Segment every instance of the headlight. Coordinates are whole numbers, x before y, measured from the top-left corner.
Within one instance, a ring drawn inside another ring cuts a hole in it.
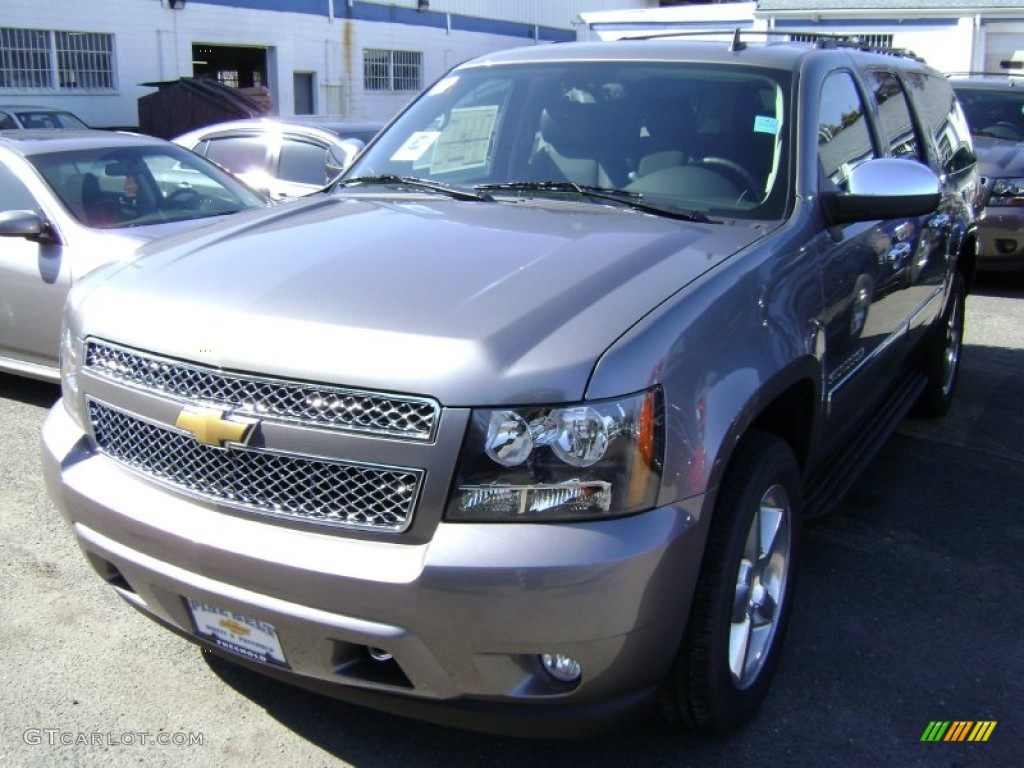
[[[562,406],[476,410],[471,418],[452,493],[447,506],[446,518],[455,521],[533,521],[599,519],[639,512],[654,506],[660,484],[665,425],[659,388],[620,399]]]
[[[84,343],[65,325],[62,330],[59,356],[60,360],[60,373],[63,403],[66,410],[75,422],[81,427],[84,423],[83,417],[84,407],[79,382]]]
[[[1001,206],[1024,206],[1024,177],[1016,177],[1014,178],[998,178],[994,181],[988,205]]]

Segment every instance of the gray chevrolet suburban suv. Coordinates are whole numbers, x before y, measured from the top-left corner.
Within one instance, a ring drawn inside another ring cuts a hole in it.
[[[953,396],[961,352],[965,295],[977,257],[973,210],[978,185],[970,135],[947,80],[910,55],[872,53],[843,43],[756,43],[666,40],[539,46],[488,55],[453,68],[402,112],[329,190],[155,244],[133,264],[102,269],[71,291],[62,340],[62,399],[47,416],[42,435],[48,488],[94,570],[129,604],[204,648],[283,680],[392,712],[497,732],[570,736],[655,711],[701,732],[725,733],[755,713],[777,663],[792,605],[802,524],[835,504],[904,414],[941,415]]]

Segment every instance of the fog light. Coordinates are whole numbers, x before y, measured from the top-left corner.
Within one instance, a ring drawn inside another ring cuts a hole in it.
[[[371,659],[378,662],[386,662],[393,659],[393,655],[383,649],[371,646],[367,646],[367,652]]]
[[[1014,253],[1017,249],[1018,245],[1016,239],[1009,239],[997,238],[995,242],[997,251],[1001,254],[1006,255]]]
[[[573,658],[562,654],[541,654],[540,659],[545,671],[555,679],[562,682],[574,682],[580,678],[581,674],[581,666],[579,662]]]

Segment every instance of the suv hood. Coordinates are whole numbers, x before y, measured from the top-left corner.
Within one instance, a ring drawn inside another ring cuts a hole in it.
[[[984,180],[985,203],[995,178],[1024,177],[1024,142],[1020,142],[983,136],[973,136],[973,143],[979,163],[979,171]]]
[[[429,395],[450,406],[561,402],[581,399],[596,360],[632,324],[695,278],[764,234],[764,227],[688,223],[598,204],[545,200],[493,203],[457,201],[419,195],[385,198],[322,197],[283,204],[257,215],[241,214],[217,226],[156,243],[140,259],[99,281],[86,281],[73,293],[74,325],[93,335],[156,353],[230,369],[373,389]]]

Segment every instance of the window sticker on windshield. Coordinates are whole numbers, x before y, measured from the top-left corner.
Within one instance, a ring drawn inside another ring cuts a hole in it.
[[[432,146],[440,134],[440,132],[434,131],[420,131],[412,134],[400,148],[394,153],[390,159],[394,162],[414,162],[420,159],[425,152]]]
[[[449,76],[436,83],[430,90],[428,94],[431,96],[443,94],[449,91],[458,82],[459,78],[458,76]]]
[[[768,116],[759,115],[755,117],[753,130],[757,133],[765,133],[775,135],[778,133],[778,122],[777,118]]]
[[[480,167],[486,165],[491,137],[498,110],[498,104],[476,107],[453,109],[449,120],[437,141],[431,165],[431,173],[441,173]]]

